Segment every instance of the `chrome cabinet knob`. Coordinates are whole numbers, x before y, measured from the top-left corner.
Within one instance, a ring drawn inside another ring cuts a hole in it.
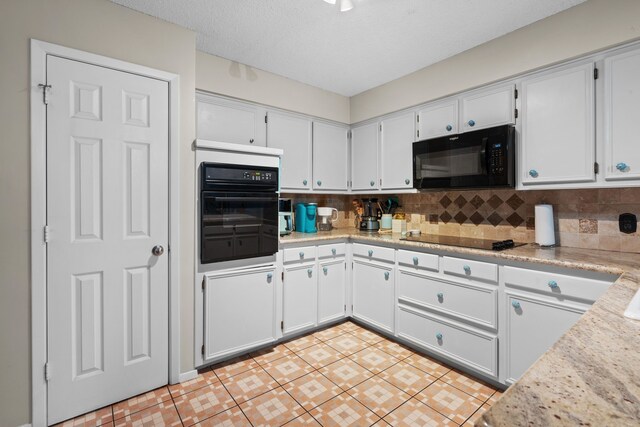
[[[469,120],[468,123],[469,126],[471,127],[475,126],[476,122],[473,120]]]
[[[622,162],[621,162],[616,165],[616,169],[622,172],[628,169],[628,165],[626,163]]]
[[[532,169],[528,172],[531,177],[536,178],[540,175],[539,174],[535,169]]]
[[[447,132],[448,131],[451,131],[453,128],[449,123],[446,127]]]
[[[164,251],[164,250],[163,246],[159,245],[157,245],[152,248],[152,254],[155,256],[159,256],[163,255]]]

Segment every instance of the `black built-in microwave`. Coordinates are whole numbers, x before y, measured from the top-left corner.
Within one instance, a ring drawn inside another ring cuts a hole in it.
[[[515,187],[515,128],[511,124],[459,134],[429,139],[413,143],[413,168],[414,174],[413,183],[414,188],[422,190],[429,189],[497,188],[495,187],[511,188]]]

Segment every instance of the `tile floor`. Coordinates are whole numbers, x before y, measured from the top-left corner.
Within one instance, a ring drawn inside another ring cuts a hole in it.
[[[266,426],[441,426],[471,426],[503,393],[490,386],[366,329],[352,322],[346,322],[203,370],[197,378],[181,384],[164,387],[65,422],[62,426]]]

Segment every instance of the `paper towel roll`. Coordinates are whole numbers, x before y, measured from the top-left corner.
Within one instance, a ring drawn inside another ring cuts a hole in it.
[[[552,246],[556,244],[555,237],[553,210],[552,205],[545,204],[535,205],[535,242],[542,246]]]

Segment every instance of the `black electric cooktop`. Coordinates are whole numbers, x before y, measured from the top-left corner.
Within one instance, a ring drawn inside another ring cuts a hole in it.
[[[450,246],[499,251],[525,245],[527,243],[515,242],[511,240],[497,241],[485,239],[467,238],[463,237],[445,236],[422,234],[418,236],[407,236],[400,239],[402,240]]]

